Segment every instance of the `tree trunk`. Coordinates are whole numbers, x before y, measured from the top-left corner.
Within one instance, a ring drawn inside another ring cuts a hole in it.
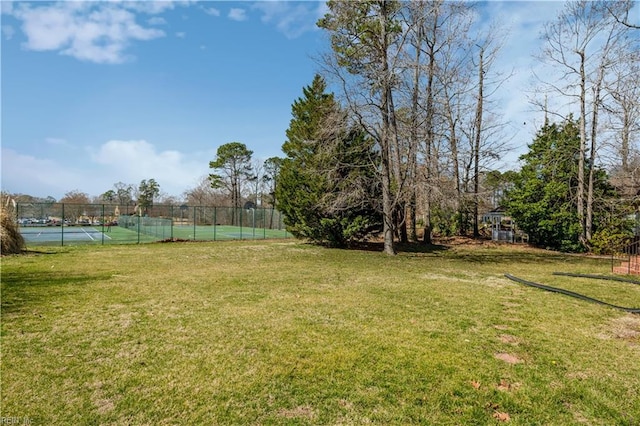
[[[381,40],[383,45],[381,49],[381,71],[382,75],[381,100],[382,130],[380,144],[381,145],[383,208],[383,219],[384,253],[391,255],[396,255],[394,240],[394,198],[391,191],[392,175],[391,137],[390,118],[391,85],[388,61],[388,37],[386,29],[388,20],[387,9],[387,4],[383,3],[381,7]]]
[[[478,217],[479,211],[479,183],[480,177],[479,170],[480,146],[482,131],[483,107],[484,93],[483,95],[484,75],[484,48],[481,48],[479,57],[478,88],[478,94],[475,125],[474,158],[474,206],[473,229],[473,234],[475,238],[479,237]]]
[[[591,138],[589,170],[586,211],[586,221],[585,225],[586,231],[585,237],[588,242],[592,240],[593,216],[594,190],[595,171],[596,172],[595,164],[597,143],[599,111],[601,102],[601,90],[605,75],[605,70],[606,60],[604,56],[599,68],[596,84],[594,87],[592,119],[591,128]]]
[[[580,56],[580,118],[579,122],[580,144],[578,156],[578,169],[577,208],[577,212],[580,229],[580,233],[579,238],[580,242],[586,246],[585,218],[584,209],[585,175],[584,177],[585,167],[586,141],[586,85],[585,62],[585,55],[584,51],[577,52]]]
[[[411,191],[410,199],[407,206],[407,210],[406,219],[407,221],[408,239],[411,242],[417,242],[416,217],[416,196],[415,187]]]
[[[390,159],[392,163],[392,171],[393,169],[392,181],[397,192],[394,196],[395,223],[394,227],[397,231],[399,240],[403,243],[407,243],[408,239],[406,215],[407,211],[406,206],[405,187],[407,175],[402,169],[403,159],[405,153],[403,148],[400,144],[398,133],[398,128],[393,97],[393,92],[390,86],[388,94],[389,125],[392,138],[392,146]]]
[[[426,102],[425,107],[426,111],[425,124],[426,133],[425,144],[425,206],[423,240],[425,244],[432,244],[432,195],[431,182],[433,162],[432,159],[432,150],[434,138],[434,131],[433,127],[434,115],[434,104],[433,87],[436,71],[435,47],[438,21],[437,13],[433,18],[433,26],[431,29],[431,34],[432,38],[428,43],[429,50],[428,51],[429,60],[426,91]]]
[[[458,154],[457,145],[458,147],[457,133],[455,120],[449,103],[447,107],[447,119],[450,127],[449,131],[451,156],[453,172],[453,177],[456,189],[456,197],[457,213],[459,217],[458,232],[460,235],[464,235],[463,216],[463,209],[462,194],[460,178],[460,174]],[[447,102],[450,103],[449,99]]]
[[[628,176],[630,169],[629,164],[630,144],[629,140],[630,140],[631,125],[632,125],[629,111],[625,108],[623,111],[623,125],[621,131],[621,145],[622,167],[623,175],[625,178]]]
[[[236,217],[237,211],[237,204],[236,197],[237,189],[236,191],[237,185],[237,183],[234,177],[232,177],[231,199],[232,213],[232,226],[235,226],[237,223]]]
[[[391,255],[396,254],[394,242],[394,224],[393,203],[391,191],[391,175],[389,153],[388,134],[388,121],[387,114],[383,112],[383,124],[381,139],[381,167],[383,206],[383,225],[384,253]],[[383,106],[386,104],[386,94],[382,95]]]
[[[408,232],[408,239],[413,242],[417,241],[416,216],[416,190],[417,178],[416,174],[417,170],[417,149],[419,142],[418,132],[419,120],[419,115],[418,111],[419,105],[419,101],[421,66],[420,67],[421,46],[423,38],[423,27],[422,20],[420,17],[417,24],[417,30],[416,39],[414,45],[416,52],[414,67],[414,73],[412,97],[411,108],[410,150],[409,166],[410,170],[410,196],[407,210]]]

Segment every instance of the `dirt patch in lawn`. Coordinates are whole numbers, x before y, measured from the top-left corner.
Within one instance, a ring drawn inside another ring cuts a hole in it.
[[[499,340],[503,343],[513,345],[518,345],[519,341],[519,339],[515,336],[508,334],[502,334],[499,336]]]
[[[311,419],[315,418],[316,414],[312,407],[308,405],[300,406],[294,408],[288,409],[283,408],[278,411],[278,415],[285,418],[292,419],[298,418],[303,419]]]
[[[497,353],[493,356],[497,359],[501,360],[509,364],[516,364],[524,362],[523,360],[516,356],[512,354],[506,353],[500,352],[502,353]]]

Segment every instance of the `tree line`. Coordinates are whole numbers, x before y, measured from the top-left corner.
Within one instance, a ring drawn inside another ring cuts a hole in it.
[[[477,5],[468,2],[367,0],[358,2],[329,0],[325,16],[316,23],[329,35],[330,48],[321,59],[322,70],[292,105],[292,117],[282,148],[284,156],[257,162],[244,143],[231,142],[220,146],[209,165],[213,172],[183,196],[187,204],[276,206],[285,216],[285,223],[294,235],[324,244],[343,245],[375,235],[383,237],[385,253],[394,254],[398,242],[420,241],[429,244],[434,235],[467,235],[478,237],[482,232],[481,213],[493,207],[504,207],[536,245],[577,252],[606,245],[621,228],[629,236],[630,226],[624,219],[633,208],[640,185],[640,156],[637,148],[640,131],[640,34],[630,14],[632,1],[568,1],[559,15],[545,24],[538,60],[560,77],[556,80],[539,80],[531,104],[545,114],[545,121],[521,159],[520,171],[495,171],[496,162],[509,150],[510,137],[494,95],[508,77],[496,70],[503,35],[497,25],[480,26]],[[119,183],[101,197],[134,200],[143,207],[160,193],[152,178],[135,187]]]
[[[385,252],[393,254],[395,241],[417,240],[417,224],[421,227],[422,241],[429,243],[433,232],[454,218],[457,233],[480,235],[479,212],[489,190],[486,178],[497,158],[505,153],[508,139],[492,98],[507,76],[497,74],[495,66],[500,50],[500,35],[495,24],[479,30],[475,5],[465,2],[329,1],[327,14],[317,24],[329,34],[332,50],[323,58],[327,76],[339,84],[342,104],[355,124],[373,140],[377,156],[375,166],[381,193],[380,199]],[[638,32],[628,24],[631,1],[569,1],[556,19],[545,24],[540,60],[562,77],[556,81],[540,81],[540,98],[533,102],[564,127],[572,121],[571,112],[576,112],[579,143],[573,155],[576,177],[570,188],[570,201],[575,208],[578,245],[587,249],[597,230],[596,207],[602,204],[597,183],[606,160],[611,171],[618,172],[630,187],[619,186],[619,194],[638,188],[632,177],[635,169],[632,145],[638,137]],[[508,184],[518,189],[521,181],[519,177]],[[551,108],[544,100],[553,95],[554,104]]]
[[[623,238],[633,232],[628,219],[640,187],[637,174],[640,164],[637,150],[640,110],[637,83],[640,79],[638,31],[629,21],[632,1],[568,1],[558,17],[545,25],[540,59],[561,77],[555,81],[540,81],[532,103],[545,113],[545,121],[522,160],[522,170],[502,173],[491,168],[509,146],[492,97],[506,77],[493,70],[500,51],[499,33],[493,25],[486,32],[476,30],[474,5],[458,2],[328,1],[328,14],[317,23],[330,35],[331,49],[323,59],[325,74],[339,88],[338,95],[324,93],[325,81],[318,75],[292,108],[293,117],[283,149],[286,156],[278,184],[281,204],[294,233],[322,242],[343,244],[350,239],[374,232],[383,235],[385,253],[394,254],[396,241],[431,241],[433,233],[480,236],[480,213],[489,207],[503,206],[538,245],[570,251],[602,249],[611,242],[614,233]],[[556,102],[549,107],[549,96]]]

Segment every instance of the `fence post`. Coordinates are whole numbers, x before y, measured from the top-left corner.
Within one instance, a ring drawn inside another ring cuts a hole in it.
[[[64,234],[65,216],[65,205],[66,204],[62,203],[62,209],[61,228],[61,246],[64,246]]]
[[[196,238],[196,223],[197,217],[196,219],[197,213],[197,211],[196,206],[193,206],[193,239],[195,242]]]
[[[101,244],[104,245],[105,239],[104,229],[105,215],[105,207],[103,203],[102,205],[102,213],[101,222],[102,226],[101,239]]]
[[[213,217],[213,227],[214,225],[213,232],[213,240],[216,241],[217,220],[217,207],[214,206]]]

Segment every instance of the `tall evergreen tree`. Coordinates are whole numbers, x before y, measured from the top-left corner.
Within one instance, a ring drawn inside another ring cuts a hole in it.
[[[508,192],[506,202],[509,212],[519,227],[529,234],[531,243],[563,251],[581,251],[587,248],[581,242],[582,227],[578,213],[577,196],[579,182],[578,175],[580,148],[580,125],[571,117],[562,124],[545,124],[529,147],[529,152],[520,157],[524,164],[520,172],[515,176],[514,188]],[[604,171],[599,170],[596,176],[596,189],[600,199],[609,189]]]
[[[317,74],[311,85],[303,89],[303,96],[292,104],[292,120],[286,133],[287,139],[282,148],[287,156],[282,162],[275,191],[277,208],[284,214],[287,227],[297,238],[305,238],[320,243],[341,246],[361,237],[376,227],[376,214],[373,205],[376,195],[372,193],[376,188],[372,158],[372,142],[360,131],[348,127],[345,115],[331,94],[325,93],[327,83]]]
[[[288,158],[297,160],[303,167],[316,151],[317,145],[317,140],[321,129],[322,121],[330,114],[338,110],[338,105],[332,93],[325,93],[326,87],[326,83],[320,75],[315,75],[311,85],[303,88],[303,97],[297,99],[292,105],[292,117],[289,128],[286,131],[287,140],[283,144],[282,149]]]

